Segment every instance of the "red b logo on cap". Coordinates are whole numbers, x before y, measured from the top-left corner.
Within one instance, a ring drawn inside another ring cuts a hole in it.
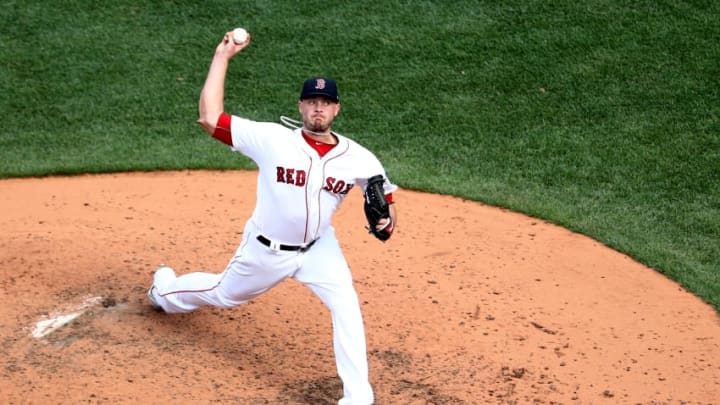
[[[325,80],[323,79],[317,79],[315,88],[318,89],[324,89],[326,84]]]

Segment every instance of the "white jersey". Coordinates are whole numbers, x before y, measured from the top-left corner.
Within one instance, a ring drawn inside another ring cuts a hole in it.
[[[385,179],[384,188],[386,194],[394,192],[398,187],[388,181],[384,168],[374,154],[351,139],[335,133],[339,143],[322,157],[304,139],[300,129],[291,129],[277,123],[259,122],[232,116],[231,127],[232,149],[240,152],[254,161],[259,169],[256,207],[251,218],[261,233],[269,238],[284,243],[296,245],[310,242],[320,237],[331,224],[332,215],[351,189],[358,185],[363,191],[368,178],[381,173]]]

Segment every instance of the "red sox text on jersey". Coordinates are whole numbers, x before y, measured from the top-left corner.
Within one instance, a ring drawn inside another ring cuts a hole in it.
[[[301,187],[305,186],[307,179],[307,174],[305,170],[300,169],[286,168],[278,166],[276,169],[277,171],[277,182],[289,184]],[[347,194],[354,187],[354,183],[345,180],[328,177],[325,180],[324,190],[338,194]]]

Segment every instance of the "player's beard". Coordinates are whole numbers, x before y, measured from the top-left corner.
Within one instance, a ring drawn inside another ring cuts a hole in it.
[[[332,120],[325,121],[321,119],[316,119],[312,117],[304,123],[305,128],[311,132],[320,133],[324,133],[328,132],[332,124]]]

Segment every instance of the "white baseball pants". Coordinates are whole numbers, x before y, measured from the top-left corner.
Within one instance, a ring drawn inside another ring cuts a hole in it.
[[[246,302],[267,291],[287,278],[293,278],[310,288],[329,309],[332,317],[334,349],[338,373],[343,382],[344,397],[339,401],[338,405],[368,405],[374,402],[373,392],[368,377],[368,368],[364,327],[357,295],[353,285],[351,273],[340,247],[332,227],[308,250],[302,253],[273,250],[256,240],[257,234],[255,225],[248,220],[241,244],[223,272],[218,274],[197,272],[176,277],[171,269],[161,269],[156,273],[154,281],[156,302],[168,313],[191,312],[203,306],[211,306],[229,308]]]

